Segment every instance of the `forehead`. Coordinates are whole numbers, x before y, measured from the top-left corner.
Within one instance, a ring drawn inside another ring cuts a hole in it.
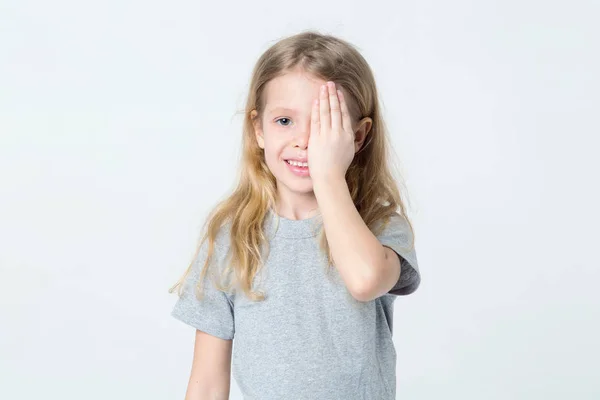
[[[287,111],[292,111],[300,109],[306,109],[310,110],[313,100],[319,96],[319,87],[327,82],[305,72],[296,70],[288,72],[271,80],[265,87],[265,112],[270,112],[276,109],[287,109]]]

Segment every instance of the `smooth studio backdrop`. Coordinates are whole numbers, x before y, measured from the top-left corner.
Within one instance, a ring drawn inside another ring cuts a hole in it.
[[[336,34],[357,45],[374,70],[382,98],[384,113],[406,182],[423,280],[418,292],[395,301],[394,340],[398,352],[397,389],[399,399],[600,399],[598,369],[600,329],[598,231],[599,59],[598,2],[588,1],[385,1],[221,2],[108,0],[104,2],[0,0],[0,399],[183,399],[190,368],[194,330],[168,316],[176,298],[166,292],[188,265],[205,214],[232,186],[239,154],[243,103],[252,67],[258,56],[277,39],[307,29]],[[242,398],[232,380],[231,399]]]

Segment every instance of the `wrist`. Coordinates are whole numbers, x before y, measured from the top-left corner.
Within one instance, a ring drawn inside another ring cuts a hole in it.
[[[348,190],[348,186],[345,177],[335,176],[331,177],[321,177],[313,180],[313,190],[315,194],[320,193],[327,193],[328,191],[332,191],[336,192],[342,189]]]

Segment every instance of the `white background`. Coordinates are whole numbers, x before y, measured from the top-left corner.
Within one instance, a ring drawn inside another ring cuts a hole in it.
[[[205,213],[232,187],[238,160],[243,105],[253,63],[278,38],[310,28],[340,36],[356,44],[374,69],[387,120],[407,185],[423,282],[416,294],[396,299],[394,340],[398,350],[398,399],[600,399],[598,358],[600,330],[598,238],[598,173],[600,61],[597,1],[385,1],[221,2],[105,0],[101,2],[0,0],[0,399],[182,399],[189,376],[194,330],[169,316],[176,297],[166,291],[184,270],[192,254]],[[242,398],[232,380],[231,399]]]

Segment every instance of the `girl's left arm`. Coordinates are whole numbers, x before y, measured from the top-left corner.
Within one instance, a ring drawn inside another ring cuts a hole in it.
[[[400,276],[401,270],[400,260],[397,254],[390,248],[382,245],[364,222],[353,202],[345,179],[341,177],[324,181],[313,181],[314,192],[322,215],[324,228],[332,256],[338,271],[349,291],[355,299],[365,302],[370,301],[385,294],[394,287]]]

